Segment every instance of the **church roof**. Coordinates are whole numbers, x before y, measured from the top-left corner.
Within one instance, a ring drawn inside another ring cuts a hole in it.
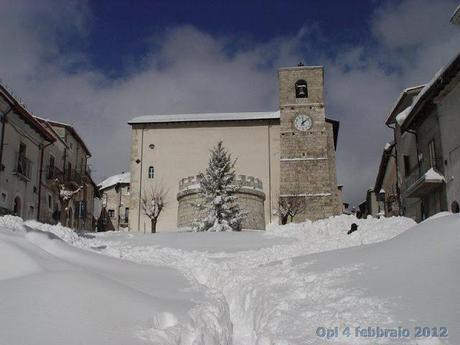
[[[236,121],[259,120],[267,120],[271,119],[275,120],[280,119],[280,110],[276,111],[268,112],[250,112],[228,113],[206,113],[184,114],[158,115],[149,115],[136,117],[129,121],[128,124],[133,125],[138,124],[161,123],[197,122],[216,121]],[[334,145],[336,149],[337,146],[337,142],[339,127],[339,121],[333,120],[329,118],[326,118],[326,122],[333,124]]]
[[[250,112],[228,113],[206,113],[184,114],[160,115],[149,115],[136,117],[129,121],[128,124],[160,123],[173,122],[193,122],[216,121],[225,121],[248,120],[280,119],[280,111],[273,111],[271,112]]]

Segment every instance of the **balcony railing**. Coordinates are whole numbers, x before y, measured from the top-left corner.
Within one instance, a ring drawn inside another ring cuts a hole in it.
[[[57,180],[61,182],[62,182],[64,178],[64,174],[62,170],[59,169],[55,166],[47,166],[47,172],[46,176],[48,180]]]
[[[14,172],[16,174],[21,177],[26,179],[29,180],[31,179],[31,170],[32,162],[22,154],[18,153],[16,155],[16,166]]]
[[[82,175],[74,169],[69,170],[68,168],[65,173],[65,181],[70,183],[74,183],[77,185],[81,185],[82,183]]]
[[[418,191],[420,182],[422,178],[427,172],[429,170],[432,168],[437,172],[442,173],[442,166],[443,162],[442,159],[436,159],[433,165],[430,160],[422,160],[420,163],[420,171],[418,167],[416,167],[412,170],[410,175],[405,178],[405,190],[411,195],[417,196]]]

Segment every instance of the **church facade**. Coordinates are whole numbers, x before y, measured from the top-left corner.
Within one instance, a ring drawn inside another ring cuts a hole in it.
[[[157,224],[158,231],[175,231],[179,227],[188,227],[197,215],[192,205],[196,197],[199,185],[198,174],[206,169],[210,150],[220,139],[232,157],[237,159],[236,168],[238,182],[241,187],[238,197],[242,205],[248,212],[245,228],[264,229],[266,224],[279,221],[276,212],[280,198],[300,199],[304,209],[295,216],[294,221],[314,220],[342,213],[341,191],[337,188],[335,159],[339,122],[326,118],[324,103],[324,71],[322,66],[299,66],[279,69],[279,111],[267,112],[158,115],[136,117],[129,122],[132,128],[131,147],[131,188],[129,208],[129,231],[150,232],[150,220],[143,212],[141,201],[143,195],[153,188],[160,186],[167,191],[166,200],[167,204]]]

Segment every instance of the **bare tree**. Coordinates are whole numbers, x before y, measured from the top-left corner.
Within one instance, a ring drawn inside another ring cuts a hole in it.
[[[78,188],[73,190],[69,188],[66,184],[62,183],[58,180],[56,180],[56,184],[59,192],[59,199],[61,207],[60,219],[60,223],[65,226],[66,222],[66,221],[69,217],[69,207],[74,196],[80,192],[83,188],[83,186],[78,187]]]
[[[151,233],[156,233],[156,227],[158,219],[162,211],[165,207],[167,205],[166,200],[167,191],[160,185],[156,185],[158,186],[153,187],[149,190],[145,191],[141,201],[144,212],[151,220]]]
[[[274,213],[280,217],[281,223],[283,225],[287,224],[289,219],[291,223],[295,216],[299,215],[304,213],[306,205],[305,197],[298,195],[290,195],[288,196],[280,196],[278,199],[278,203]]]

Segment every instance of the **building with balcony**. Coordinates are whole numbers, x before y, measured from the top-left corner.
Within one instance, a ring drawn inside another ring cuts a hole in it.
[[[94,198],[98,196],[98,191],[94,182],[91,177],[91,172],[87,162],[91,155],[89,150],[84,142],[73,126],[52,120],[37,117],[37,120],[52,134],[55,139],[55,144],[45,147],[44,154],[44,172],[42,180],[42,187],[45,191],[41,194],[42,206],[40,209],[40,221],[50,223],[55,223],[60,222],[62,209],[59,200],[59,186],[64,185],[66,189],[71,190],[81,189],[72,199],[71,204],[65,218],[66,225],[77,230],[93,230],[95,225],[94,216]]]
[[[55,139],[46,128],[41,125],[23,105],[19,103],[7,89],[0,85],[0,114],[1,124],[0,151],[0,215],[7,214],[14,214],[25,219],[37,219],[41,205],[40,192],[40,183],[44,166],[42,158],[44,148],[54,144]]]
[[[130,184],[130,172],[112,176],[101,182],[98,186],[102,201],[102,205],[101,212],[98,219],[98,223],[97,227],[98,231],[123,230],[128,230],[129,216]]]
[[[420,221],[440,211],[457,211],[460,200],[460,135],[460,84],[460,53],[448,64],[442,68],[428,84],[411,88],[404,90],[389,115],[386,124],[394,130],[395,146],[397,185],[402,214]]]

